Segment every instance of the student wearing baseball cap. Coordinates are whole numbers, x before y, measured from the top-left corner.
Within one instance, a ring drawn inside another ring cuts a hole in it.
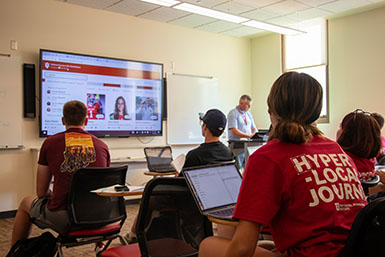
[[[231,150],[219,140],[220,135],[221,136],[225,129],[227,121],[226,117],[220,110],[216,109],[209,109],[205,115],[199,113],[199,118],[202,124],[201,125],[202,135],[204,138],[204,142],[198,147],[192,150],[187,153],[184,168],[203,165],[212,164],[230,161],[234,161],[234,156]]]

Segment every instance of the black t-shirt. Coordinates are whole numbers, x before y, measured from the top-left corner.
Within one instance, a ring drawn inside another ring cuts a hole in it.
[[[213,164],[230,161],[234,161],[234,156],[231,150],[225,145],[219,141],[217,142],[207,143],[203,143],[198,147],[192,150],[187,153],[186,160],[183,168],[205,165],[209,164]]]

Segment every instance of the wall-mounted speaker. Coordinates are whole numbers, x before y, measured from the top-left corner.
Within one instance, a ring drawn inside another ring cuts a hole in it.
[[[29,118],[34,118],[36,117],[35,96],[35,65],[33,64],[26,64],[26,62],[23,66],[23,85],[24,91],[23,89],[24,95],[24,117]]]

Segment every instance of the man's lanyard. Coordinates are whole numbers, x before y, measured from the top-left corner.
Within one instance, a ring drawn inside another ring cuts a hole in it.
[[[247,124],[247,120],[246,113],[240,110],[240,109],[238,106],[236,107],[239,112],[245,123],[246,126]]]

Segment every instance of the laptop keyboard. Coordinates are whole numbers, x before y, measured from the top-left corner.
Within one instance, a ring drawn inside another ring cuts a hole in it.
[[[221,216],[230,216],[232,215],[234,211],[234,207],[231,207],[231,208],[215,211],[211,212],[210,215]]]

